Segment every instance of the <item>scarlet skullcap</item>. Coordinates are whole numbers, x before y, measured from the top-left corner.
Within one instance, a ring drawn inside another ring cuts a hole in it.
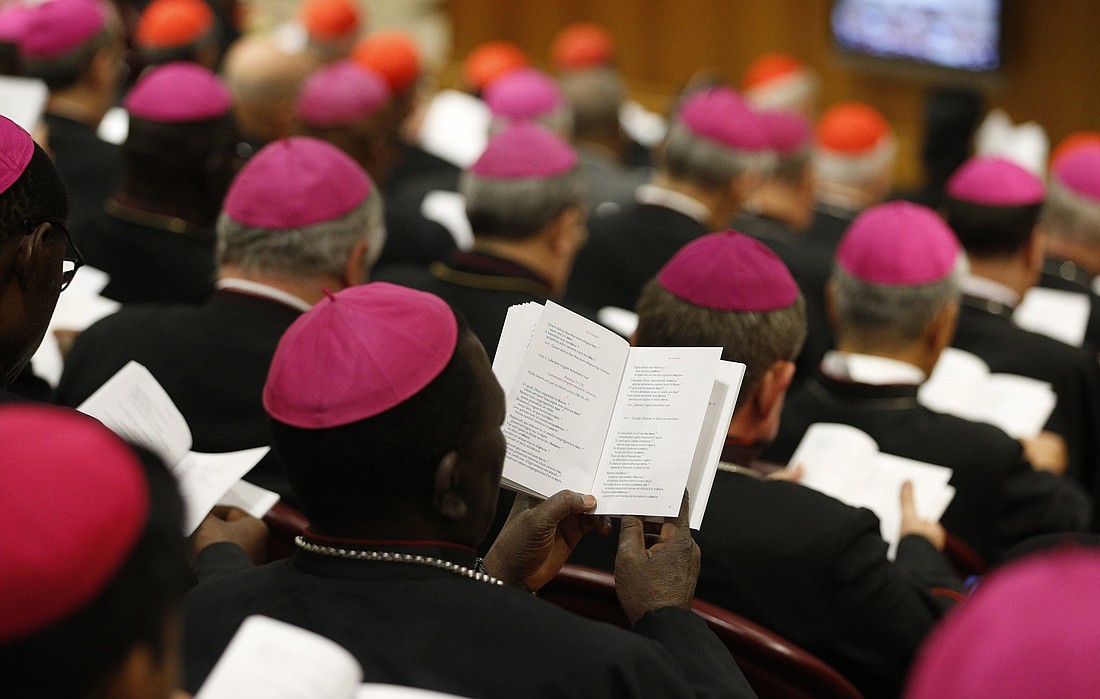
[[[446,303],[432,294],[386,283],[378,282],[348,288],[324,299],[297,319],[287,330],[276,348],[263,393],[263,405],[274,420],[303,429],[320,429],[342,426],[380,414],[415,396],[444,370],[456,350],[458,331],[454,313]]]
[[[523,50],[517,45],[511,42],[502,40],[484,43],[472,51],[466,59],[463,69],[466,82],[476,90],[481,91],[498,78],[514,70],[527,66],[530,62]]]
[[[371,192],[371,184],[367,175],[357,163],[342,151],[328,143],[311,137],[290,137],[270,143],[255,154],[244,166],[231,183],[222,209],[233,221],[246,226],[279,230],[297,228],[335,219],[347,214],[364,201]]]
[[[1083,146],[1067,153],[1055,163],[1052,172],[1052,178],[1072,192],[1093,202],[1100,202],[1100,146]]]
[[[743,77],[741,88],[746,91],[758,89],[779,81],[801,76],[806,73],[805,64],[794,56],[784,53],[775,52],[762,54],[753,60]]]
[[[605,66],[612,62],[614,55],[614,43],[608,32],[602,27],[594,23],[578,22],[569,25],[561,30],[554,38],[551,49],[552,64],[560,71],[572,71]]]
[[[185,123],[210,120],[224,116],[230,112],[232,104],[231,95],[215,74],[198,64],[180,61],[153,67],[143,73],[125,98],[123,105],[133,117],[150,121],[169,123]]]
[[[562,175],[576,167],[578,160],[576,153],[568,143],[549,130],[528,122],[515,122],[507,126],[489,139],[486,149],[468,171],[472,175],[485,179],[498,179],[547,178]]]
[[[23,58],[48,60],[60,56],[81,46],[100,32],[106,24],[106,13],[96,0],[50,0],[32,9],[20,48]]]
[[[554,79],[539,70],[523,68],[511,72],[495,80],[484,90],[483,98],[493,116],[514,119],[536,119],[549,114],[561,107],[565,101],[561,90]]]
[[[1050,162],[1052,167],[1064,156],[1081,147],[1090,146],[1100,146],[1100,132],[1092,131],[1079,131],[1071,134],[1061,141],[1053,150],[1050,157]]]
[[[145,525],[149,507],[147,488],[141,463],[125,444],[98,422],[74,411],[42,405],[10,404],[0,408],[0,510],[4,534],[0,539],[0,645],[36,633],[79,612],[103,591],[128,558]]]
[[[26,30],[30,20],[32,9],[24,5],[9,5],[0,12],[0,42],[21,44],[25,36]]]
[[[658,273],[657,280],[670,293],[687,302],[701,307],[724,311],[747,312],[769,312],[789,307],[798,299],[799,289],[788,269],[775,253],[756,239],[733,230],[727,230],[700,237],[681,248]]]
[[[339,39],[358,33],[361,19],[358,7],[349,0],[306,0],[301,7],[300,14],[302,22],[311,38],[325,40]]]
[[[385,105],[390,96],[385,82],[381,77],[350,60],[342,60],[320,69],[308,78],[300,92],[297,105],[297,114],[302,123],[316,127],[330,127],[348,125],[369,116]]]
[[[391,92],[400,93],[412,86],[419,80],[422,70],[420,53],[416,45],[408,35],[398,31],[388,31],[377,33],[361,41],[353,51],[351,58],[366,69],[378,74],[385,80]]]
[[[1029,171],[1010,161],[997,157],[979,156],[967,160],[946,182],[946,192],[952,199],[990,207],[1006,207],[1027,206],[1041,203],[1045,197],[1045,188],[1043,182]]]
[[[24,172],[32,159],[34,152],[34,142],[29,133],[6,117],[0,116],[0,193],[6,191]]]
[[[139,47],[150,48],[168,48],[185,46],[194,42],[209,32],[214,24],[214,15],[210,7],[202,0],[153,0],[142,13],[136,28],[135,42]]]
[[[932,632],[916,658],[905,694],[906,699],[960,699],[978,696],[1002,699],[1031,699],[1035,697],[1057,697],[1061,699],[1085,699],[1100,696],[1100,675],[1096,673],[1095,661],[1100,655],[1100,636],[1095,632],[1100,621],[1100,553],[1086,549],[1072,549],[1037,555],[1003,567],[985,578],[972,597],[957,605]]]
[[[733,90],[723,87],[716,87],[695,92],[683,103],[678,115],[678,121],[694,135],[733,150],[756,152],[769,150],[769,134],[761,118]]]
[[[836,258],[838,265],[851,275],[869,284],[885,286],[917,286],[939,281],[947,277],[955,267],[961,251],[957,238],[941,217],[929,208],[903,201],[894,201],[871,207],[857,216],[845,233],[837,249]]]
[[[760,110],[757,115],[763,122],[768,132],[771,148],[781,157],[789,156],[809,148],[812,141],[812,129],[808,120],[799,113],[785,110]]]
[[[836,104],[826,111],[819,121],[816,131],[817,145],[823,149],[847,156],[857,156],[867,154],[885,141],[892,133],[891,127],[879,111],[868,105],[856,102]]]

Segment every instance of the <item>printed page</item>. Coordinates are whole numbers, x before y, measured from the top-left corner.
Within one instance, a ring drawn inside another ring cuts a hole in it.
[[[788,466],[802,465],[804,472],[801,484],[820,491],[850,505],[860,506],[867,482],[873,478],[872,461],[878,453],[877,443],[866,433],[851,426],[833,423],[817,423],[810,426],[790,460]]]
[[[190,535],[225,494],[269,452],[270,448],[265,446],[234,452],[214,454],[191,452],[170,468],[178,480],[185,507],[185,533]]]
[[[507,453],[503,470],[502,485],[546,498],[564,488],[583,493],[592,493],[593,483],[629,350],[626,341],[605,328],[551,302],[547,302],[523,360],[507,393],[507,415],[503,428],[507,441]]]
[[[279,494],[243,480],[239,480],[220,498],[217,504],[238,508],[257,518],[262,519],[280,499]]]
[[[1057,397],[1050,384],[1036,379],[1008,374],[992,374],[977,407],[978,419],[995,425],[1015,439],[1032,438],[1038,435],[1046,424],[1057,403]]]
[[[990,373],[988,366],[982,359],[971,353],[948,346],[941,354],[929,378],[919,387],[918,398],[920,403],[932,410],[970,419],[978,419],[978,402],[984,391]]]
[[[675,516],[679,509],[712,393],[722,348],[699,348],[634,347],[630,351],[592,492],[597,498],[596,514],[659,516]]]
[[[498,343],[498,348],[493,363],[493,372],[505,393],[509,392],[525,356],[535,330],[544,309],[543,305],[534,301],[509,307]]]
[[[336,643],[315,633],[264,616],[251,616],[244,621],[207,679],[196,695],[196,699],[238,699],[242,697],[263,697],[267,699],[355,699],[362,676],[362,669],[353,655]]]
[[[854,504],[870,509],[878,516],[883,539],[889,544],[888,557],[893,559],[897,548],[901,518],[900,494],[902,485],[906,480],[912,481],[915,506],[919,516],[937,522],[952,499],[954,490],[948,484],[953,472],[948,468],[925,463],[894,455],[879,453],[873,459],[872,477],[868,480],[861,501]]]
[[[419,688],[377,683],[368,683],[360,685],[354,699],[455,699],[456,695],[446,694]]]
[[[1062,290],[1034,287],[1026,292],[1022,301],[1015,310],[1013,317],[1015,324],[1027,330],[1046,335],[1068,344],[1079,347],[1083,344],[1091,308],[1090,300],[1085,294]]]
[[[155,452],[171,466],[184,458],[191,446],[192,437],[185,420],[168,395],[148,370],[140,364],[131,360],[110,379],[79,406],[78,410],[97,419],[122,438]]]
[[[688,479],[687,487],[690,497],[689,527],[696,530],[700,529],[704,517],[716,470],[721,457],[729,427],[746,368],[744,364],[726,361],[720,361]]]

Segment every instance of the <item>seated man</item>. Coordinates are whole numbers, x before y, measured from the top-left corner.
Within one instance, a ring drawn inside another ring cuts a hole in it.
[[[230,186],[218,224],[218,279],[215,293],[203,305],[131,306],[96,323],[78,337],[69,355],[55,396],[58,403],[76,407],[132,359],[146,366],[162,385],[189,423],[196,451],[224,452],[272,444],[269,424],[261,403],[262,386],[279,338],[296,317],[329,292],[362,282],[384,241],[380,200],[366,174],[352,159],[328,143],[301,136],[278,141],[262,149],[244,167]],[[293,499],[283,469],[271,454],[249,473],[248,480]]]
[[[481,568],[473,552],[493,517],[505,451],[503,432],[504,400],[479,341],[448,306],[432,295],[380,282],[343,291],[319,302],[287,331],[273,360],[264,395],[279,452],[312,524],[292,559],[220,577],[195,588],[188,599],[184,641],[186,685],[193,689],[201,683],[245,617],[257,611],[327,636],[352,652],[363,666],[366,680],[482,697],[542,696],[754,696],[723,646],[687,608],[695,585],[697,552],[686,528],[686,511],[664,527],[660,541],[645,549],[639,518],[626,518],[618,560],[619,598],[636,634],[582,619],[528,594],[552,578],[591,521],[581,515],[595,506],[594,498],[565,491],[522,513],[505,528]]]
[[[996,427],[935,412],[918,404],[917,393],[954,333],[959,307],[959,281],[965,268],[965,258],[953,233],[933,211],[914,204],[895,202],[870,208],[855,219],[838,246],[836,265],[828,290],[829,313],[835,327],[838,350],[825,355],[819,371],[788,397],[777,438],[765,456],[785,464],[811,423],[832,422],[856,426],[877,441],[880,451],[954,469],[950,483],[958,492],[942,517],[943,526],[990,562],[996,562],[1009,547],[1033,535],[1086,528],[1091,505],[1085,493],[1072,482],[1048,472],[1035,471],[1023,454],[1021,445]]]
[[[908,666],[926,633],[961,588],[941,553],[945,534],[938,524],[917,518],[913,510],[911,493],[902,493],[903,516],[897,562],[888,561],[877,518],[868,510],[849,506],[803,486],[763,478],[753,467],[756,453],[775,436],[785,393],[794,373],[794,359],[805,334],[805,304],[789,271],[765,245],[743,234],[728,231],[705,236],[684,247],[643,290],[638,306],[639,323],[635,338],[638,346],[722,346],[724,359],[745,362],[746,372],[702,526],[694,536],[704,554],[696,596],[747,617],[812,652],[851,680],[867,696],[897,696]],[[614,556],[597,536],[582,541],[573,560],[607,567]]]
[[[170,473],[150,455],[144,460],[96,421],[73,411],[46,406],[8,405],[0,409],[0,506],[7,534],[0,543],[0,692],[6,699],[49,697],[124,699],[139,697],[163,699],[173,696],[179,681],[179,637],[183,595],[191,580],[182,536],[183,506]]]

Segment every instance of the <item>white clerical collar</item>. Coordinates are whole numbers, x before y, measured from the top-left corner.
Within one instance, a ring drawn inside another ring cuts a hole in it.
[[[1002,284],[993,280],[967,273],[961,280],[960,287],[963,294],[986,300],[995,301],[1014,309],[1020,302],[1020,295],[1013,290]]]
[[[679,212],[705,225],[710,226],[711,213],[708,207],[694,198],[684,194],[649,182],[638,187],[635,194],[636,199],[639,203],[662,206]]]
[[[877,356],[842,352],[831,350],[822,358],[821,369],[829,377],[840,380],[849,380],[858,383],[873,385],[918,385],[924,382],[928,376],[920,368],[903,361]]]
[[[273,300],[304,312],[311,310],[311,304],[296,296],[275,287],[250,280],[229,277],[220,279],[216,282],[216,288],[220,290],[232,290]]]

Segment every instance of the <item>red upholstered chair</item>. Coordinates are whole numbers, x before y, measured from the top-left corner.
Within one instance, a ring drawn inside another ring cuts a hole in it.
[[[967,544],[947,531],[943,553],[960,577],[964,579],[974,575],[982,575],[987,572],[989,566],[982,556]]]
[[[302,512],[280,501],[264,516],[263,520],[269,529],[269,536],[267,546],[268,560],[275,560],[289,557],[297,548],[294,543],[294,538],[304,533],[309,524],[308,520]]]
[[[824,662],[775,634],[718,606],[696,599],[692,608],[726,645],[760,699],[861,699],[861,694],[852,684]],[[629,624],[619,605],[614,588],[614,578],[610,573],[578,566],[566,565],[555,579],[538,592],[540,597],[585,617],[628,628]]]

